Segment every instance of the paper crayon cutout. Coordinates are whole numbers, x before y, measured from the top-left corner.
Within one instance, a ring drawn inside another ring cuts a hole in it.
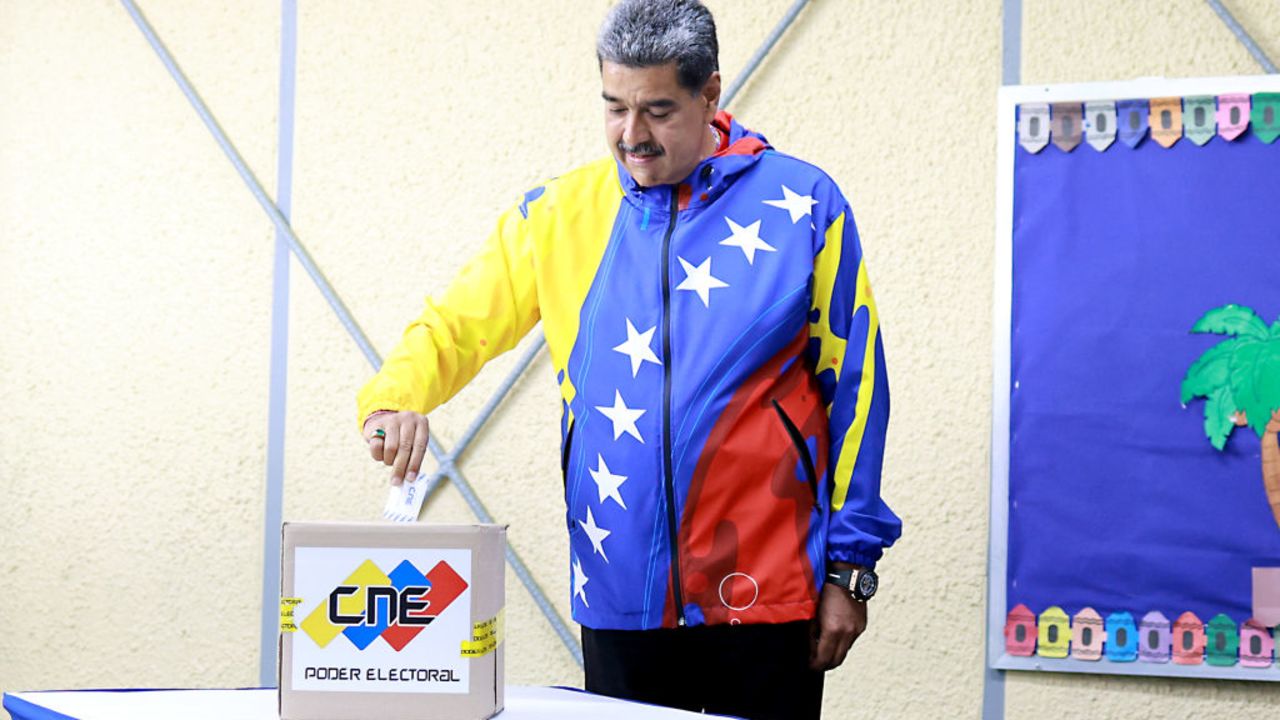
[[[1254,134],[1265,143],[1270,144],[1280,135],[1280,93],[1257,93],[1252,96],[1252,111],[1251,120]]]
[[[1199,146],[1206,144],[1215,134],[1216,127],[1215,108],[1215,99],[1211,96],[1184,97],[1182,111],[1186,137]]]
[[[1056,103],[1051,106],[1051,134],[1053,143],[1064,152],[1071,152],[1081,141],[1083,129],[1083,122],[1082,107],[1080,103]]]
[[[1009,655],[1018,656],[1030,656],[1034,654],[1037,635],[1035,615],[1022,603],[1009,612],[1005,629],[1006,651]]]
[[[1093,608],[1086,607],[1075,615],[1073,621],[1073,632],[1071,648],[1071,657],[1078,660],[1087,661],[1097,661],[1101,658],[1105,636],[1102,618]]]
[[[1157,663],[1166,663],[1170,661],[1171,653],[1171,626],[1169,621],[1160,611],[1151,611],[1144,616],[1139,624],[1139,659],[1144,662]]]
[[[1250,118],[1250,97],[1245,94],[1230,94],[1218,96],[1218,105],[1216,121],[1219,136],[1228,141],[1233,141],[1243,133],[1248,126]]]
[[[1039,621],[1037,654],[1042,657],[1051,658],[1067,658],[1071,640],[1069,618],[1059,606],[1052,606],[1044,611],[1040,616]]]
[[[1116,122],[1116,105],[1114,101],[1097,101],[1085,103],[1085,114],[1083,123],[1086,142],[1097,151],[1102,152],[1115,141],[1117,131]]]
[[[1018,106],[1018,127],[1019,143],[1024,149],[1033,154],[1037,153],[1049,143],[1050,124],[1049,105],[1042,103],[1038,104],[1025,104]]]
[[[1252,572],[1252,601],[1253,617],[1267,627],[1280,626],[1280,567],[1253,567]]]
[[[1137,629],[1131,614],[1127,612],[1117,612],[1109,615],[1106,619],[1106,628],[1107,640],[1105,644],[1105,653],[1108,660],[1114,662],[1131,662],[1136,661],[1138,654],[1138,636]]]
[[[1188,611],[1183,613],[1173,625],[1173,644],[1172,659],[1175,664],[1184,665],[1198,665],[1203,663],[1206,642],[1205,629],[1201,620],[1193,613]]]
[[[1241,626],[1240,635],[1240,663],[1241,667],[1260,668],[1269,667],[1272,663],[1274,647],[1274,639],[1265,625],[1256,618],[1251,618]]]
[[[1236,623],[1229,616],[1220,613],[1210,620],[1207,626],[1206,639],[1206,662],[1211,665],[1218,666],[1232,666],[1236,664],[1239,639]]]
[[[1119,136],[1122,142],[1132,148],[1136,148],[1142,141],[1148,130],[1149,111],[1147,100],[1124,100],[1116,102],[1117,112],[1117,126]]]
[[[1150,115],[1149,120],[1152,137],[1157,143],[1166,148],[1172,147],[1183,134],[1182,119],[1182,106],[1181,99],[1176,97],[1150,99]]]

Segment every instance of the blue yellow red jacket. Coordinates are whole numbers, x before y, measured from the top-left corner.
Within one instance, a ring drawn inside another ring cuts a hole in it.
[[[433,297],[359,397],[360,420],[378,409],[429,411],[455,394],[491,358],[511,348],[541,320],[564,403],[562,447],[575,621],[596,629],[648,629],[679,624],[772,623],[812,618],[829,560],[872,566],[900,532],[900,521],[880,498],[880,479],[889,402],[879,322],[850,208],[833,181],[818,168],[773,150],[763,138],[722,113],[716,119],[723,145],[678,186],[639,187],[612,157],[584,166],[525,194],[441,297]]]

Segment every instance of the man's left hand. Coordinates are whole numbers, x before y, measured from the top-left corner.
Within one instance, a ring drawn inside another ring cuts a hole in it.
[[[851,646],[866,628],[868,620],[866,603],[856,601],[845,589],[824,582],[819,602],[817,617],[814,621],[814,636],[811,642],[810,667],[817,671],[831,670],[842,664]]]

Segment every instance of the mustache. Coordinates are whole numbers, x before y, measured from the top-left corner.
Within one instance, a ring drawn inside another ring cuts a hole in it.
[[[650,143],[643,143],[633,146],[621,141],[620,140],[617,144],[618,149],[625,154],[632,154],[644,156],[659,156],[665,153],[658,145]]]

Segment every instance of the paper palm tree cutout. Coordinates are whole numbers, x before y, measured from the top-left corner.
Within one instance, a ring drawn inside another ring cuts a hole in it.
[[[1264,486],[1276,523],[1280,526],[1280,318],[1269,327],[1251,308],[1231,304],[1208,311],[1192,328],[1192,333],[1215,333],[1232,337],[1206,351],[1189,369],[1181,385],[1181,401],[1184,405],[1196,397],[1205,397],[1204,428],[1209,440],[1216,449],[1222,450],[1230,434],[1238,427],[1248,427],[1256,432],[1262,444],[1261,462]]]

